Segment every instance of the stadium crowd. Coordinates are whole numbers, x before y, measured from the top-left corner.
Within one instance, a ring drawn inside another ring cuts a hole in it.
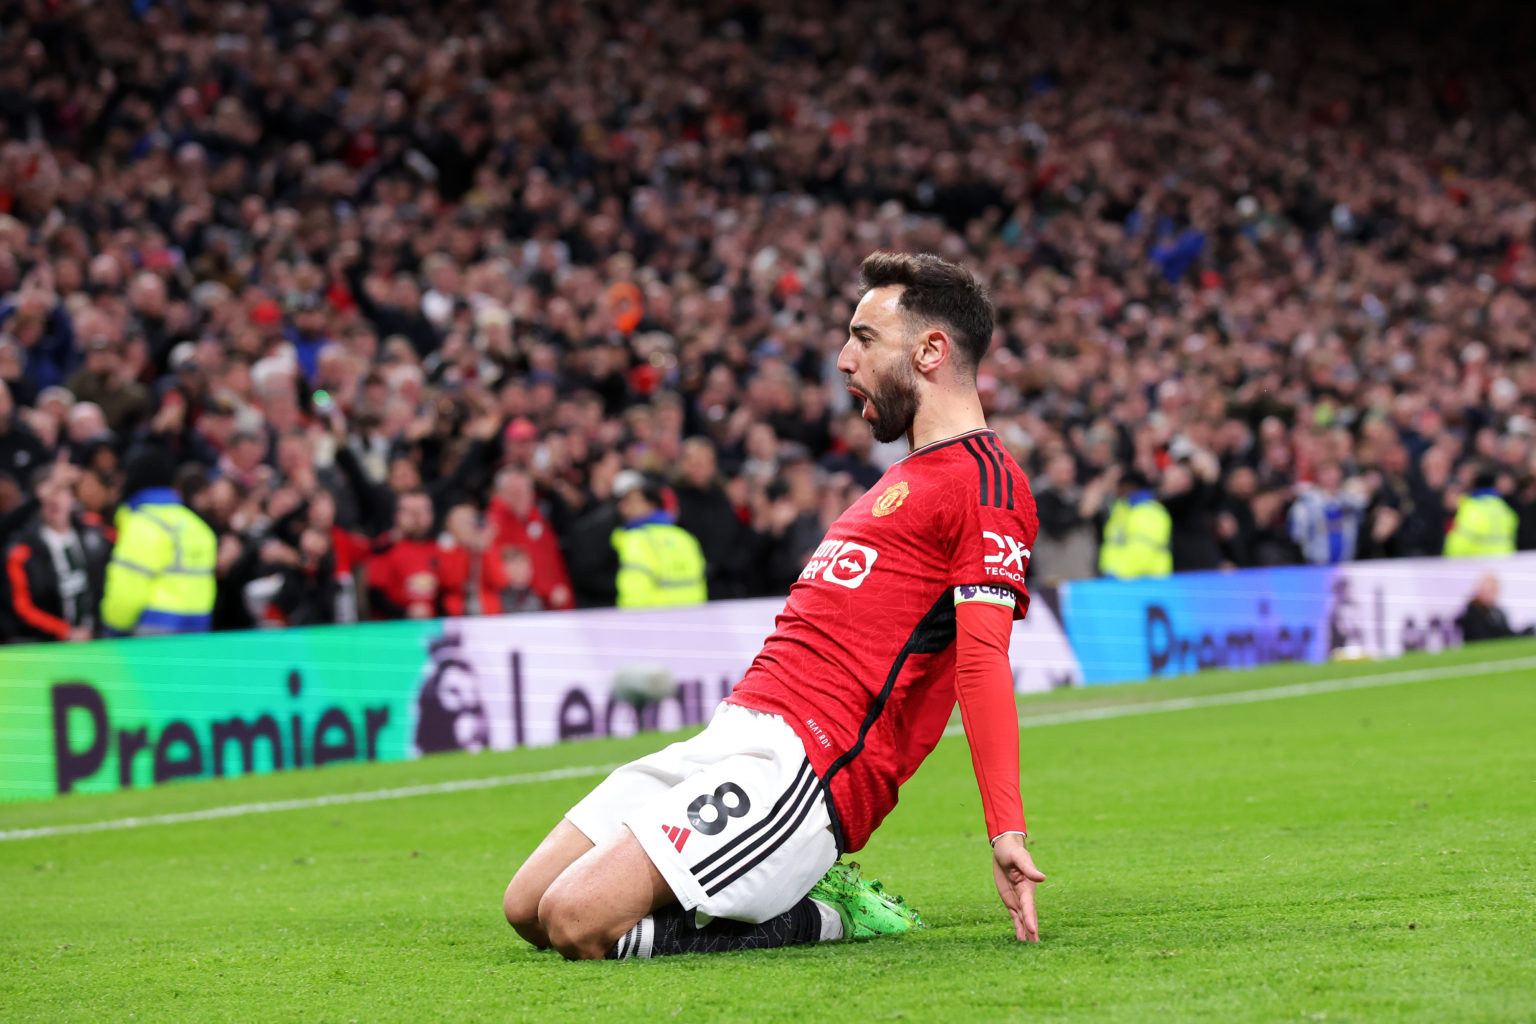
[[[903,451],[873,442],[836,369],[862,257],[876,248],[932,251],[972,266],[993,292],[999,325],[978,383],[994,429],[1032,476],[1043,522],[1031,572],[1042,581],[1092,576],[1115,499],[1143,495],[1169,511],[1173,569],[1439,554],[1462,498],[1496,492],[1518,515],[1518,546],[1536,548],[1536,202],[1529,79],[1496,65],[1465,67],[1416,43],[1244,16],[1131,11],[1114,4],[629,2],[409,3],[20,0],[0,14],[0,524],[10,638],[89,637],[116,505],[134,493],[131,464],[166,482],[217,536],[215,628],[612,604],[625,470],[703,547],[710,598],[784,593],[828,524]],[[42,610],[32,592],[45,585],[64,595]]]

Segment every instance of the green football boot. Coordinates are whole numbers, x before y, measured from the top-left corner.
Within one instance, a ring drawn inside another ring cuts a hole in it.
[[[885,892],[879,881],[865,880],[860,876],[857,863],[839,863],[833,865],[809,892],[810,898],[834,907],[843,919],[845,938],[864,938],[888,934],[898,934],[924,926],[917,912],[906,904],[904,899]]]

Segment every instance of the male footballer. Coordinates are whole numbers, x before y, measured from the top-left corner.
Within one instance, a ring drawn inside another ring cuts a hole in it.
[[[932,256],[876,252],[861,267],[862,294],[837,364],[882,443],[906,436],[911,450],[833,524],[792,588],[772,635],[703,733],[619,768],[572,808],[517,872],[506,890],[503,912],[523,939],[573,959],[621,958],[776,946],[904,931],[917,922],[917,914],[838,858],[861,848],[898,801],[898,790],[938,743],[958,698],[992,847],[994,880],[1020,941],[1038,941],[1035,884],[1044,880],[1027,851],[1019,785],[1019,739],[1008,650],[1012,622],[1028,609],[1025,573],[1038,528],[1034,503],[1023,472],[986,426],[975,379],[993,330],[992,303],[967,269]]]

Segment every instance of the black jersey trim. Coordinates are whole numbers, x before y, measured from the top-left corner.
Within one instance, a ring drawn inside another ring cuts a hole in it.
[[[817,781],[822,792],[824,804],[829,816],[829,823],[838,857],[842,856],[846,851],[846,835],[830,788],[825,781],[818,777]]]
[[[955,641],[955,613],[952,591],[946,587],[940,597],[914,628],[907,641],[894,660],[882,688],[872,702],[860,727],[855,743],[831,764],[822,779],[830,794],[832,783],[838,772],[849,764],[863,751],[867,736],[882,714],[907,659],[910,655],[939,653]]]
[[[992,469],[993,499],[990,503],[993,507],[1003,509],[1006,499],[1003,483],[1003,468],[1001,462],[996,453],[988,444],[986,438],[977,438],[975,444],[987,460]]]
[[[1010,511],[1014,510],[1014,482],[1011,471],[1008,465],[1009,457],[1002,448],[998,439],[994,437],[981,439],[980,443],[992,459],[999,470],[1006,478],[1004,494],[1006,498],[1006,509]],[[1001,502],[998,507],[1003,507]]]
[[[988,462],[983,456],[977,446],[972,443],[972,439],[968,438],[961,442],[977,464],[980,486],[980,504],[984,506],[992,504],[991,491],[992,476],[989,470]]]

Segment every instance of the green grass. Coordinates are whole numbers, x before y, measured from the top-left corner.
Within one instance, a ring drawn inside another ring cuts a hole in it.
[[[905,789],[902,803],[858,860],[921,909],[931,928],[909,936],[843,945],[629,963],[569,964],[521,945],[499,917],[499,894],[519,861],[595,779],[587,778],[120,831],[0,842],[0,1018],[7,1020],[773,1020],[870,1019],[1502,1021],[1536,1020],[1536,668],[1023,730],[1025,792],[1036,862],[1051,876],[1040,892],[1043,944],[1018,945],[993,890],[965,742],[949,738]],[[0,831],[624,760],[656,745],[654,737],[495,755],[441,757],[408,764],[347,767],[0,808]],[[1047,695],[1021,702],[1025,715],[1419,668],[1442,668],[1536,655],[1536,644],[1515,642],[1385,665],[1290,667]]]

